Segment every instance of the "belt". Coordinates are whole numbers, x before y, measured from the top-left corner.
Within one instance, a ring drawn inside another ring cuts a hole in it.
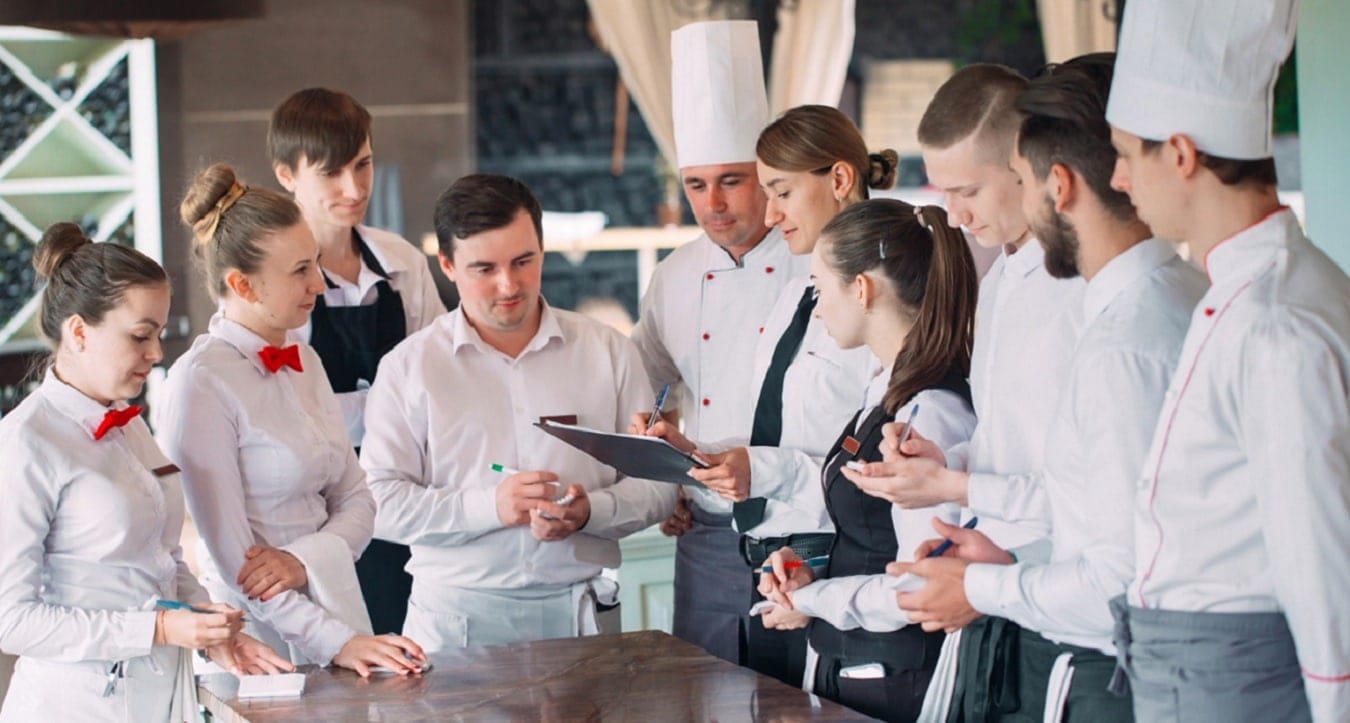
[[[784,547],[790,547],[801,559],[806,559],[828,555],[834,540],[834,533],[804,533],[789,535],[784,537],[754,538],[744,534],[740,538],[741,555],[747,564],[753,568],[761,567],[772,553]]]

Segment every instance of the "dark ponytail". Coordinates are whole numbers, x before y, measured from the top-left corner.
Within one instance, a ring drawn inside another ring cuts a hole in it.
[[[850,205],[833,218],[821,231],[825,262],[846,282],[851,283],[857,275],[880,268],[907,315],[913,319],[912,327],[896,358],[883,404],[891,415],[920,391],[934,387],[954,373],[964,380],[969,374],[978,281],[972,256],[960,230],[949,227],[944,210],[931,206],[916,207],[896,199],[873,199]]]

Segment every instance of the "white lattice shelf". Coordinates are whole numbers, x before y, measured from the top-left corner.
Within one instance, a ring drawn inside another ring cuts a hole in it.
[[[34,335],[31,322],[36,308],[31,272],[25,269],[44,227],[59,221],[74,221],[87,227],[96,241],[107,241],[130,223],[134,240],[121,238],[154,258],[162,258],[161,242],[156,101],[153,41],[79,37],[30,28],[0,27],[0,71],[7,75],[2,109],[11,128],[29,126],[23,139],[6,138],[0,148],[0,219],[12,230],[0,242],[0,347],[25,346]],[[101,129],[96,124],[121,115],[107,113],[112,107],[125,111],[127,123]],[[126,92],[117,84],[125,73]]]

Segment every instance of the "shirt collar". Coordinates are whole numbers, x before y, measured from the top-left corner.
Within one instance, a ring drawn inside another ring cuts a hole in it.
[[[1031,236],[1015,253],[1010,254],[1003,248],[1004,272],[1019,276],[1026,276],[1043,266],[1044,258],[1044,249],[1039,240]]]
[[[56,376],[54,369],[48,369],[39,390],[58,412],[70,419],[87,431],[91,437],[109,411],[122,409],[130,406],[124,401],[119,400],[106,407],[63,381]]]
[[[759,258],[774,252],[776,244],[785,243],[778,226],[770,227],[768,232],[760,242],[742,256],[739,263],[733,261],[729,253],[723,248],[715,243],[704,232],[702,239],[705,243],[704,272],[729,270],[743,267],[748,263],[756,263]]]
[[[241,324],[225,317],[222,310],[217,310],[210,320],[208,326],[208,333],[233,347],[264,376],[272,375],[263,364],[258,352],[263,348],[269,345],[267,341]],[[287,341],[292,341],[288,334]]]
[[[1297,218],[1289,208],[1282,206],[1262,219],[1213,247],[1204,259],[1204,267],[1213,285],[1231,278],[1246,276],[1265,266],[1276,251],[1286,246],[1289,239],[1303,234]]]
[[[451,354],[457,354],[463,348],[475,348],[478,352],[502,355],[499,351],[486,342],[468,320],[464,314],[462,306],[457,306],[453,311],[445,315],[440,323],[447,324],[451,337]],[[558,317],[541,295],[541,316],[539,328],[521,354],[542,350],[554,339],[565,344],[567,339],[558,321]]]
[[[1109,261],[1088,283],[1083,297],[1084,325],[1090,325],[1122,291],[1177,256],[1175,249],[1168,243],[1155,238],[1150,238],[1136,244]]]

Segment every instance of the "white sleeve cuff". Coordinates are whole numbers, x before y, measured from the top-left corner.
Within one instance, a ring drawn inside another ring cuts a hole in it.
[[[1005,617],[1003,606],[1001,602],[1003,588],[1009,584],[1016,584],[1021,566],[973,563],[967,567],[964,578],[964,586],[967,598],[973,608],[982,614]]]

